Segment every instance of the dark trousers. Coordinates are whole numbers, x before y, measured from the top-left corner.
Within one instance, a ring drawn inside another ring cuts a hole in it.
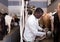
[[[60,31],[55,32],[53,33],[54,35],[54,42],[60,42],[59,40],[60,38]]]
[[[1,31],[0,32],[0,40],[3,40],[3,35]]]

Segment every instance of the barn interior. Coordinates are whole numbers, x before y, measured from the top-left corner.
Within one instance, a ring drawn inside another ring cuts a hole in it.
[[[24,32],[25,25],[28,18],[29,18],[30,15],[34,14],[34,12],[36,8],[40,7],[41,8],[43,9],[44,12],[43,18],[41,18],[41,20],[38,21],[39,22],[39,26],[41,26],[42,28],[49,28],[50,29],[50,32],[53,32],[51,31],[51,28],[53,28],[53,25],[52,25],[53,23],[51,23],[51,21],[50,21],[50,16],[48,15],[49,14],[51,13],[51,14],[55,14],[57,12],[57,7],[59,2],[60,3],[60,0],[0,0],[0,17],[2,19],[2,21],[0,21],[0,31],[1,33],[0,33],[0,42],[25,42],[23,41],[25,39],[23,37],[24,34],[23,33]],[[48,33],[48,35],[46,35],[46,38],[43,38],[42,41],[40,37],[37,37],[36,41],[35,42],[54,42],[54,38],[53,37],[54,37],[53,34],[50,33]],[[6,14],[8,14],[7,16]],[[4,25],[2,25],[3,23]],[[46,23],[48,23],[46,24]],[[2,28],[4,28],[2,29]],[[47,15],[46,15],[47,14]],[[42,19],[43,19],[43,20]],[[47,31],[47,30],[46,30]]]

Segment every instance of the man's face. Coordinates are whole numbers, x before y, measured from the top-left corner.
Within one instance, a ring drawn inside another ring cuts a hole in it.
[[[35,14],[35,16],[38,20],[42,15],[42,13],[38,14]]]

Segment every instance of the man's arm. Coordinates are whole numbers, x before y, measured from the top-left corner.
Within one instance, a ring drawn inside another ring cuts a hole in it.
[[[34,35],[37,36],[42,36],[47,34],[44,32],[40,32],[39,33],[38,28],[35,23],[29,23],[29,28]],[[42,29],[41,28],[41,30],[42,30]]]

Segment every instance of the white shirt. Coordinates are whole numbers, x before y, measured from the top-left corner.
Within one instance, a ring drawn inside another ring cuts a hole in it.
[[[29,16],[28,20],[26,22],[25,26],[24,37],[26,41],[34,41],[36,36],[40,36],[41,37],[47,34],[44,32],[40,32],[37,30],[44,30],[39,26],[38,21],[38,19],[34,17],[36,16],[32,15],[30,16]]]

